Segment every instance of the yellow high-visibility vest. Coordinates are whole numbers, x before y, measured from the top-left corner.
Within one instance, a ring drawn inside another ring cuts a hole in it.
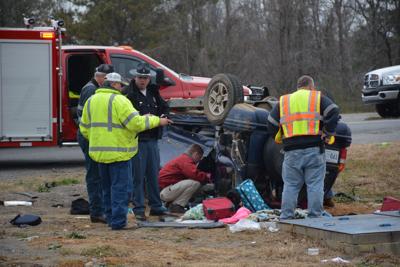
[[[94,161],[102,163],[109,163],[129,160],[137,153],[138,147],[138,133],[155,127],[159,126],[160,120],[158,116],[141,116],[138,111],[134,108],[131,102],[117,90],[106,88],[99,88],[93,96],[87,100],[83,109],[82,117],[80,123],[80,132],[89,142],[89,155]]]
[[[276,143],[280,143],[282,139],[296,136],[313,135],[320,135],[320,121],[321,119],[320,110],[321,92],[314,90],[300,89],[293,93],[285,95],[280,97],[279,105],[280,109],[280,129],[275,138]]]

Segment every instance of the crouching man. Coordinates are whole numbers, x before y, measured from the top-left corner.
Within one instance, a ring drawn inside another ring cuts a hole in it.
[[[161,192],[160,193],[161,200],[165,201],[169,207],[169,211],[175,213],[184,213],[185,211],[184,207],[188,204],[190,198],[200,189],[202,184],[210,183],[210,174],[197,169],[197,165],[203,156],[203,150],[198,144],[194,144],[189,147],[187,151],[181,155],[167,163],[159,172],[159,184]]]

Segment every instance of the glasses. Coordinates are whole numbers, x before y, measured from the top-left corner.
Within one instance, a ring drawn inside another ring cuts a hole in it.
[[[147,79],[151,77],[148,76],[137,76],[138,79]]]

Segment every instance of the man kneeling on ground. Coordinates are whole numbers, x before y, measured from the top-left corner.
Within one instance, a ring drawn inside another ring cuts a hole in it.
[[[186,206],[190,199],[200,188],[202,184],[210,183],[210,174],[197,169],[197,165],[203,156],[203,150],[198,144],[194,144],[189,147],[187,151],[169,162],[160,170],[159,174],[160,198],[169,204],[169,211],[175,213],[184,213],[185,211],[184,207]]]

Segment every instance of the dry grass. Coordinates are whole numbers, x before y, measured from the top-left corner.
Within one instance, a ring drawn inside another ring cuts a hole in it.
[[[47,183],[51,184],[52,183],[56,186],[72,184],[77,184],[75,183],[83,184],[85,180],[84,176],[85,172],[83,167],[78,169],[75,168],[72,172],[65,169],[53,169],[44,171],[40,174],[35,172],[28,176],[14,179],[7,179],[1,180],[0,185],[0,192],[40,192],[40,189],[43,188],[44,184]]]
[[[374,144],[362,145],[353,145],[349,147],[345,171],[339,175],[334,187],[335,191],[339,192],[343,192],[360,198],[360,202],[381,202],[384,196],[392,196],[400,199],[400,142],[395,142],[391,143]]]

